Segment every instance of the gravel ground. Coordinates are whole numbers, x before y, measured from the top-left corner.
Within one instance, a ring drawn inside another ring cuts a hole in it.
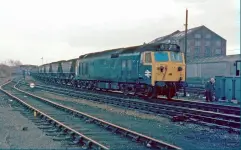
[[[29,120],[25,117],[18,111],[14,111],[14,108],[12,107],[13,101],[8,97],[1,92],[0,93],[0,149],[53,149],[58,149],[62,147],[60,142],[54,142],[51,138],[51,137],[46,136],[43,132],[34,125],[34,123]],[[27,127],[27,130],[23,130],[23,127]],[[3,84],[3,79],[2,82]]]
[[[70,97],[41,91],[36,89],[34,93],[37,95],[44,97],[71,107],[94,116],[130,129],[138,132],[164,141],[175,145],[185,149],[195,150],[200,149],[206,150],[209,149],[216,149],[220,150],[227,149],[227,150],[240,148],[240,136],[236,134],[229,134],[228,132],[216,129],[211,129],[207,127],[186,123],[174,123],[169,121],[169,119],[158,116],[150,115],[130,110],[127,110],[112,106],[104,104],[100,104],[96,103],[86,100],[71,98]]]

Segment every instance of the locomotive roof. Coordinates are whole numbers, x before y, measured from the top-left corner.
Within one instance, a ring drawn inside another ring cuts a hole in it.
[[[122,48],[107,50],[99,52],[91,53],[83,55],[82,55],[78,58],[87,58],[99,56],[115,54],[122,54],[138,52],[143,52],[147,50],[151,50],[162,51],[167,50],[171,47],[169,46],[176,46],[176,49],[170,49],[170,51],[180,51],[180,46],[176,44],[159,43],[153,43],[151,44],[146,44],[135,46],[130,47]],[[161,46],[165,46],[164,47],[162,50]]]
[[[65,61],[70,61],[77,60],[79,58],[76,58],[67,60]]]
[[[67,60],[59,60],[61,61],[52,62],[49,64],[60,63],[61,62],[65,62]]]
[[[50,65],[52,63],[47,63],[42,65],[38,66],[40,67],[44,67],[42,66]]]

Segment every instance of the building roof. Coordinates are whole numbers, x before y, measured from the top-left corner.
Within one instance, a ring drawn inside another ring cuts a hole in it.
[[[198,58],[191,60],[187,60],[187,64],[203,63],[219,62],[233,62],[239,60],[241,60],[241,54],[236,54],[238,55],[234,55],[220,56],[210,57],[202,58]]]
[[[184,37],[185,35],[185,31],[180,31],[178,30],[170,34],[157,38],[150,42],[151,43],[153,43],[164,42],[164,43],[169,41],[170,40],[178,40]],[[190,34],[199,29],[204,26],[199,26],[197,27],[193,27],[195,28],[188,29],[187,34]]]
[[[138,52],[136,53],[142,52],[147,50],[147,49],[151,51],[152,50],[157,50],[157,49],[161,50],[180,51],[180,46],[176,44],[168,43],[155,43],[151,44],[146,44],[135,46],[123,48],[114,49],[108,50],[92,53],[87,54],[79,56],[80,59],[103,56],[113,56],[114,58],[114,55],[125,54],[133,53]]]
[[[177,44],[179,40],[185,37],[185,31],[180,31],[178,30],[170,34],[157,38],[150,42],[151,43],[160,43],[158,42],[166,43],[170,41],[176,41]],[[223,38],[214,32],[203,25],[201,26],[200,26],[188,29],[187,34],[188,35],[189,35],[202,28],[206,28],[208,30],[212,32],[218,36],[223,39]]]

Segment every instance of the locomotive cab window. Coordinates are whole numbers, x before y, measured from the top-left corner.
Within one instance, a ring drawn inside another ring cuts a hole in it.
[[[151,56],[151,52],[146,52],[144,56],[145,59],[144,60],[145,63],[152,63]]]
[[[241,62],[241,61],[237,61],[236,64],[236,76],[239,76],[241,72],[240,73],[241,69],[241,64],[240,66]]]

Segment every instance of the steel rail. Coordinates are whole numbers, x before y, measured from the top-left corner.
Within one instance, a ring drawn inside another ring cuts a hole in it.
[[[163,98],[158,98],[162,100],[159,101],[163,101],[161,103],[165,104],[176,105],[184,107],[195,108],[203,110],[207,110],[210,111],[223,113],[236,115],[240,115],[240,107],[234,106],[224,105],[209,103],[205,102],[193,101],[188,100],[180,99],[167,100]]]
[[[208,113],[212,113],[212,114],[220,117],[225,116],[225,118],[229,118],[229,119],[233,117],[233,120],[240,121],[240,117],[237,116],[232,114],[225,114],[218,112],[211,112],[206,110],[202,110],[188,109],[188,111],[198,111]],[[144,104],[153,109],[153,108],[157,109],[161,107],[158,106],[165,106],[162,104],[155,104],[143,101],[135,101],[131,100],[121,99],[121,100],[125,101],[123,102],[128,102],[133,105],[137,105],[137,103],[140,107],[141,105],[139,104]],[[65,92],[67,92],[66,94],[69,94],[67,93],[70,92],[71,92],[72,95],[76,92],[76,94],[81,94],[77,92],[79,91],[69,91],[67,89],[60,89],[63,90]],[[184,110],[182,111],[186,110],[185,106],[184,104],[181,105],[184,105],[182,108],[181,106],[180,108],[180,105],[174,105],[176,109],[177,107],[180,110]],[[168,109],[170,108],[174,108],[171,106],[167,105],[166,108]],[[38,87],[44,89],[44,88],[37,86]],[[120,99],[119,97],[118,99],[115,100],[120,100]],[[49,88],[51,87],[48,87],[48,90],[50,90]],[[59,92],[60,88],[58,88],[58,90]],[[57,91],[57,90],[55,91],[56,93]],[[189,106],[188,108],[190,108]]]
[[[95,122],[97,124],[101,124],[105,126],[109,129],[110,129],[116,133],[118,133],[128,137],[134,139],[138,142],[143,143],[150,148],[154,148],[160,149],[164,148],[169,149],[174,149],[178,150],[182,149],[178,147],[167,143],[150,137],[125,128],[119,126],[108,122],[103,120],[87,114],[73,109],[68,107],[61,104],[56,103],[49,100],[45,98],[40,97],[22,90],[16,87],[18,84],[19,83],[15,84],[14,88],[20,92],[24,93],[32,97],[36,98],[54,106],[58,108],[63,109],[71,113],[79,116],[83,116],[89,118]]]
[[[30,105],[19,98],[15,96],[3,89],[1,88],[4,86],[10,83],[12,80],[0,86],[0,90],[6,94],[7,95],[11,97],[19,102],[23,105],[31,110],[36,112],[36,113],[42,117],[44,117],[48,119],[56,126],[58,125],[58,128],[61,128],[62,130],[69,131],[74,139],[78,139],[79,141],[77,142],[81,143],[84,143],[88,148],[92,148],[99,149],[108,150],[109,148],[86,136],[79,132],[64,124],[56,120],[50,116],[46,114],[38,109]]]
[[[210,103],[195,101],[186,100],[182,99],[178,99],[168,100],[164,98],[157,98],[159,99],[154,99],[149,102],[149,103],[170,105],[183,107],[194,108],[207,111],[211,111],[221,113],[231,114],[236,115],[240,115],[240,107],[234,106],[223,105]],[[38,85],[37,87],[41,86],[44,87],[51,88],[55,88],[59,90],[67,90],[64,88],[54,87],[42,85]],[[79,91],[73,90],[70,88],[69,87],[69,91],[73,93],[76,93],[81,92],[83,91]],[[112,96],[112,98],[119,99],[117,100],[121,99],[120,97]],[[104,95],[103,94],[102,91],[100,94]],[[120,94],[115,92],[114,94]],[[136,99],[142,101],[144,100],[138,99]],[[143,101],[146,102],[148,101]],[[98,96],[100,96],[99,94]]]
[[[194,109],[175,106],[164,105],[162,104],[156,104],[140,101],[136,101],[123,99],[113,100],[113,98],[109,98],[101,99],[97,97],[92,95],[92,98],[91,96],[77,95],[74,94],[74,91],[68,92],[67,93],[68,89],[63,89],[65,93],[65,94],[69,94],[72,96],[82,97],[96,101],[101,102],[108,103],[116,105],[123,106],[131,108],[136,109],[152,112],[158,114],[167,114],[173,116],[178,115],[182,115],[188,118],[198,119],[199,120],[207,123],[211,123],[215,124],[219,127],[225,127],[225,128],[237,130],[239,133],[240,131],[240,116],[238,116],[230,114],[224,114],[216,112],[212,112],[203,110],[198,110]],[[45,88],[41,87],[42,89],[59,93],[59,87],[58,90],[51,90],[49,86],[48,89],[43,89]]]

